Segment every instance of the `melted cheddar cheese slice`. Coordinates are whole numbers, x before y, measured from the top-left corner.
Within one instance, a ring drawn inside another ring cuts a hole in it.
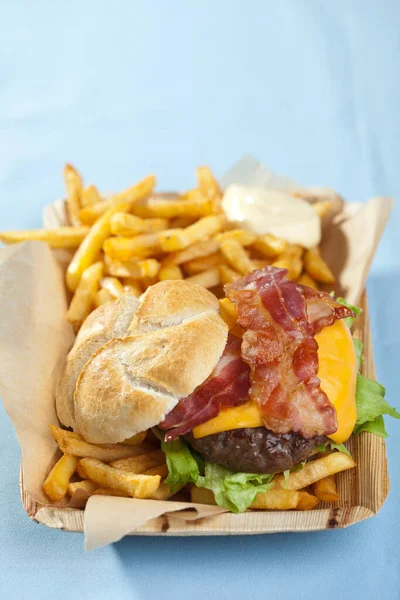
[[[337,432],[329,436],[335,443],[341,443],[347,440],[353,431],[356,419],[356,411],[355,396],[357,372],[357,362],[350,330],[342,320],[338,320],[332,326],[324,328],[319,334],[315,336],[319,346],[318,352],[319,364],[318,376],[321,381],[321,386],[336,409],[338,424]],[[194,428],[193,433],[194,438],[200,438],[227,430],[258,427],[263,425],[261,414],[257,403],[250,401],[240,406],[223,410],[214,418]]]

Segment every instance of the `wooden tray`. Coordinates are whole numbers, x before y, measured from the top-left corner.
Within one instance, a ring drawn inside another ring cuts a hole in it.
[[[164,515],[147,523],[130,534],[135,535],[167,535],[171,536],[253,534],[298,531],[311,531],[346,527],[366,519],[376,514],[383,504],[389,492],[389,482],[385,443],[383,439],[365,432],[358,437],[350,439],[347,445],[358,466],[337,475],[338,487],[341,499],[337,504],[320,504],[317,509],[310,511],[251,511],[240,514],[226,513],[212,517],[195,521],[185,521],[174,516]],[[83,532],[84,510],[42,505],[34,502],[25,489],[21,470],[20,485],[23,505],[30,518],[47,526],[77,532]],[[364,343],[364,360],[361,371],[366,377],[375,378],[375,369],[366,296],[365,292],[362,301],[363,312],[356,322],[354,336]]]

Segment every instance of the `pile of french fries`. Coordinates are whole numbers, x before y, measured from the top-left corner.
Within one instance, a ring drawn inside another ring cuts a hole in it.
[[[60,501],[67,495],[71,497],[78,492],[84,503],[91,495],[100,495],[167,500],[175,494],[164,480],[168,473],[164,451],[160,449],[158,439],[149,432],[139,434],[119,444],[98,445],[86,442],[80,435],[53,425],[49,428],[63,455],[49,473],[43,485],[43,490],[51,501]],[[268,491],[259,493],[250,508],[265,510],[312,510],[320,501],[335,502],[339,500],[334,474],[356,466],[353,459],[344,453],[336,451],[310,461],[301,469],[286,476],[279,474],[272,479],[273,487]],[[209,490],[192,485],[190,492],[192,503],[215,504],[214,494]]]
[[[171,279],[185,279],[208,288],[219,297],[223,297],[223,285],[255,270],[270,264],[288,269],[289,278],[315,288],[321,283],[334,283],[335,279],[329,267],[321,257],[317,248],[308,250],[268,234],[261,236],[228,222],[221,206],[222,192],[208,166],[196,169],[197,187],[181,195],[155,194],[156,178],[151,175],[124,191],[104,199],[93,185],[85,187],[79,173],[70,165],[65,165],[64,172],[66,191],[66,204],[69,226],[48,230],[17,231],[0,233],[0,241],[6,244],[29,240],[43,240],[54,248],[76,249],[66,272],[66,284],[72,295],[67,317],[77,331],[93,309],[120,296],[127,291],[139,296],[151,285],[159,281]],[[330,209],[330,202],[314,202],[313,207],[321,218]]]
[[[93,309],[128,292],[138,297],[150,286],[160,280],[185,279],[210,289],[220,300],[221,315],[233,332],[241,336],[234,305],[223,295],[223,286],[257,269],[270,265],[288,269],[288,278],[317,289],[319,283],[332,284],[336,280],[317,248],[307,249],[291,244],[270,234],[259,235],[228,222],[222,208],[222,192],[208,166],[196,169],[197,187],[182,194],[155,194],[156,179],[153,174],[120,193],[104,198],[93,184],[85,187],[81,176],[73,166],[65,165],[64,172],[68,225],[58,229],[0,232],[0,241],[7,244],[31,240],[45,241],[54,249],[62,248],[74,251],[66,272],[66,285],[72,296],[66,318],[77,331]],[[51,432],[62,454],[43,484],[43,490],[50,500],[57,502],[78,492],[86,499],[96,494],[165,500],[172,496],[171,487],[163,481],[168,473],[165,457],[156,438],[148,431],[120,444],[98,445],[86,442],[80,435],[51,425]],[[334,477],[336,473],[354,467],[354,461],[344,453],[334,452],[310,461],[300,470],[287,476],[277,475],[269,491],[258,494],[250,508],[276,510],[310,510],[320,502],[337,502],[339,498]],[[215,504],[212,491],[193,486],[190,492],[192,502]],[[330,210],[330,202],[323,201],[311,205],[321,218]]]

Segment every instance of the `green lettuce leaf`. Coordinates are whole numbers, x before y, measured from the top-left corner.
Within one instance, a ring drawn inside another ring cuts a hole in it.
[[[361,365],[363,361],[362,355],[363,349],[363,344],[361,340],[355,339],[353,339],[353,343],[356,355],[357,361],[357,367],[359,371]]]
[[[353,305],[352,305],[343,298],[339,297],[335,299],[337,300],[337,302],[351,309],[355,315],[355,317],[348,317],[343,319],[343,321],[347,324],[349,328],[351,328],[353,324],[355,319],[361,314],[362,310],[362,309]]]
[[[335,442],[331,441],[330,440],[329,445],[331,450],[337,450],[351,457],[351,453],[349,451],[343,443],[337,444]]]
[[[389,415],[396,419],[400,419],[400,413],[394,408],[389,405],[385,399],[385,388],[377,382],[370,379],[364,376],[359,373],[357,377],[356,396],[357,419],[354,431],[356,436],[363,431],[368,431],[382,437],[387,437],[382,415]]]
[[[161,435],[161,448],[166,456],[166,461],[168,469],[168,475],[164,482],[170,484],[173,492],[177,491],[188,483],[196,483],[200,474],[199,465],[187,444],[181,439],[169,442],[165,442]]]
[[[259,492],[267,491],[272,485],[271,480],[274,475],[265,474],[235,473],[224,467],[213,463],[206,462],[204,476],[199,476],[196,483],[197,487],[207,488],[214,493],[216,503],[220,506],[224,507],[235,513],[243,512],[250,506]]]

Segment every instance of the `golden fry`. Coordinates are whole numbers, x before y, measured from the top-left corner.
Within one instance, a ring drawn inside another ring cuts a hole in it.
[[[162,250],[166,252],[172,252],[184,249],[217,233],[221,230],[226,220],[221,216],[208,216],[200,219],[192,225],[184,229],[167,230],[163,232],[159,233],[159,241]]]
[[[262,492],[257,495],[250,508],[254,509],[271,510],[287,510],[296,509],[300,500],[300,492],[289,490],[276,490],[272,489],[265,492]]]
[[[43,241],[48,243],[51,248],[75,248],[79,246],[89,232],[89,227],[81,226],[75,227],[62,227],[55,229],[45,229],[21,231],[0,232],[0,241],[5,244],[9,244],[27,241]]]
[[[221,249],[222,253],[226,259],[234,269],[238,271],[244,275],[253,271],[257,269],[249,258],[246,252],[238,241],[234,239],[226,239],[221,242]]]
[[[219,300],[220,311],[220,315],[222,319],[226,322],[230,331],[234,328],[237,323],[237,312],[235,306],[228,298],[224,298]]]
[[[259,259],[251,258],[252,262],[257,269],[263,269],[267,266],[271,264],[271,261],[267,259]]]
[[[155,186],[156,182],[155,176],[151,175],[142,180],[137,184],[107,199],[87,207],[80,210],[79,214],[79,218],[82,223],[87,225],[91,225],[97,221],[108,209],[117,205],[128,203],[129,205],[129,209],[131,209],[133,205],[151,194]],[[120,211],[114,210],[113,214]]]
[[[131,214],[121,213],[116,213],[111,219],[110,223],[111,227],[111,233],[113,234],[127,237],[134,236],[140,233],[154,233],[168,228],[168,220],[161,218],[154,218],[144,219]]]
[[[304,491],[301,491],[297,493],[299,493],[300,497],[299,501],[297,505],[297,510],[311,510],[319,503],[319,499],[315,496]]]
[[[108,276],[110,277],[103,277],[100,281],[100,287],[108,291],[113,298],[119,298],[124,293],[124,289],[122,284],[117,278]]]
[[[81,201],[80,197],[83,185],[81,177],[72,165],[66,164],[64,168],[64,178],[67,194],[66,205],[67,203],[67,212],[70,223],[73,226],[79,226],[80,224],[79,214],[81,206]]]
[[[294,254],[284,252],[278,259],[272,263],[272,266],[288,270],[287,277],[292,280],[296,280],[300,275],[303,269],[303,264],[302,259]]]
[[[302,285],[310,287],[314,289],[318,290],[318,286],[315,280],[306,273],[302,273],[302,275],[297,279],[297,283],[301,284]]]
[[[123,237],[113,237],[105,239],[103,247],[104,251],[110,258],[121,261],[127,261],[133,258],[146,258],[158,253],[161,251],[159,240],[159,234],[155,233],[139,234],[133,238]]]
[[[240,278],[241,276],[239,273],[230,267],[226,265],[219,265],[218,270],[219,268],[220,279],[222,284],[225,284],[230,283]]]
[[[195,284],[208,288],[214,287],[220,284],[220,277],[218,268],[214,268],[209,270],[190,277],[186,278],[186,281]]]
[[[158,475],[162,478],[165,478],[168,474],[168,468],[166,464],[164,463],[151,468],[145,471],[145,474],[150,475]]]
[[[274,258],[278,256],[284,252],[288,243],[284,240],[278,238],[272,234],[264,234],[266,235],[259,236],[255,242],[254,241],[253,247],[259,251],[263,255],[267,258]]]
[[[168,265],[170,264],[165,264],[164,266],[162,265],[158,274],[159,281],[168,280],[178,280],[183,279],[183,275],[181,270],[179,266],[174,264]]]
[[[79,247],[71,261],[67,269],[66,278],[67,286],[71,291],[75,291],[78,286],[83,271],[89,267],[94,261],[104,242],[110,236],[110,219],[115,212],[121,212],[126,211],[130,208],[128,203],[121,203],[112,206],[103,214],[93,226]]]
[[[94,304],[96,308],[110,301],[114,300],[113,296],[110,293],[107,289],[102,288],[95,293],[94,298]]]
[[[315,460],[310,461],[300,470],[289,474],[286,482],[284,477],[280,475],[276,476],[273,481],[275,488],[294,490],[299,490],[313,484],[317,481],[323,478],[354,467],[357,465],[352,458],[345,454],[340,452],[334,452],[329,455]]]
[[[196,169],[196,172],[199,188],[203,195],[210,200],[213,204],[213,209],[215,213],[221,212],[222,210],[221,202],[222,196],[222,192],[220,188],[209,167],[205,166],[201,166]]]
[[[165,483],[161,483],[157,490],[151,495],[151,499],[158,500],[166,500],[168,499],[175,494],[178,490],[172,492],[170,485],[169,485]]]
[[[139,433],[132,436],[131,437],[124,440],[123,443],[124,444],[135,446],[138,446],[142,444],[146,438],[147,434],[147,430],[143,432]]]
[[[83,273],[69,307],[66,318],[73,325],[76,331],[80,327],[90,312],[94,304],[95,295],[98,290],[100,280],[103,274],[103,263],[97,262],[88,267]]]
[[[102,201],[102,199],[97,189],[94,185],[91,185],[82,189],[81,194],[81,204],[83,208],[93,205]]]
[[[109,466],[94,458],[84,458],[79,461],[80,469],[85,475],[89,479],[100,487],[111,488],[126,493],[135,498],[148,498],[154,493],[159,486],[161,477],[157,475],[153,476],[128,473]]]
[[[97,488],[93,493],[93,495],[118,496],[116,497],[129,497],[131,496],[127,493],[116,489],[108,488]]]
[[[138,204],[133,208],[133,212],[140,217],[159,217],[167,219],[178,217],[182,217],[199,218],[210,214],[210,205],[207,199],[201,194],[199,190],[194,191],[186,194],[183,198],[174,200],[166,200],[154,198],[150,199],[144,204]]]
[[[199,488],[193,485],[191,489],[191,502],[194,503],[203,504],[214,505],[216,504],[215,500],[214,493],[206,488]]]
[[[78,457],[86,457],[95,458],[104,462],[109,462],[136,456],[142,453],[148,452],[148,446],[143,447],[124,444],[116,444],[98,445],[87,442],[80,436],[81,439],[72,436],[70,432],[53,425],[50,428],[52,434],[60,449],[63,453]]]
[[[337,489],[334,475],[330,475],[321,479],[314,484],[314,492],[318,499],[325,502],[337,502],[340,498]]]
[[[219,265],[224,262],[224,258],[220,252],[218,252],[208,256],[194,259],[183,264],[183,268],[188,275],[194,275],[210,269]]]
[[[123,287],[125,292],[127,292],[131,293],[137,297],[139,297],[142,293],[142,289],[139,282],[133,278],[129,277],[124,277],[122,280]]]
[[[199,258],[205,257],[215,253],[219,250],[220,245],[215,239],[211,239],[205,241],[194,244],[178,252],[171,256],[172,263],[179,265],[186,262]]]
[[[165,463],[165,454],[160,450],[156,450],[151,452],[137,456],[111,462],[111,466],[120,470],[133,473],[143,473],[154,467],[161,465]]]
[[[69,481],[75,470],[78,462],[76,457],[64,454],[51,470],[42,486],[43,491],[52,501],[59,501],[66,495]]]
[[[229,239],[233,239],[239,242],[243,246],[248,246],[255,243],[257,239],[257,235],[249,230],[241,229],[233,229],[217,234],[215,237],[216,240],[221,243],[224,240]]]
[[[307,273],[315,280],[319,282],[328,283],[332,284],[336,282],[335,277],[327,264],[324,260],[320,255],[318,249],[314,249],[305,251],[304,262],[304,266]]]

